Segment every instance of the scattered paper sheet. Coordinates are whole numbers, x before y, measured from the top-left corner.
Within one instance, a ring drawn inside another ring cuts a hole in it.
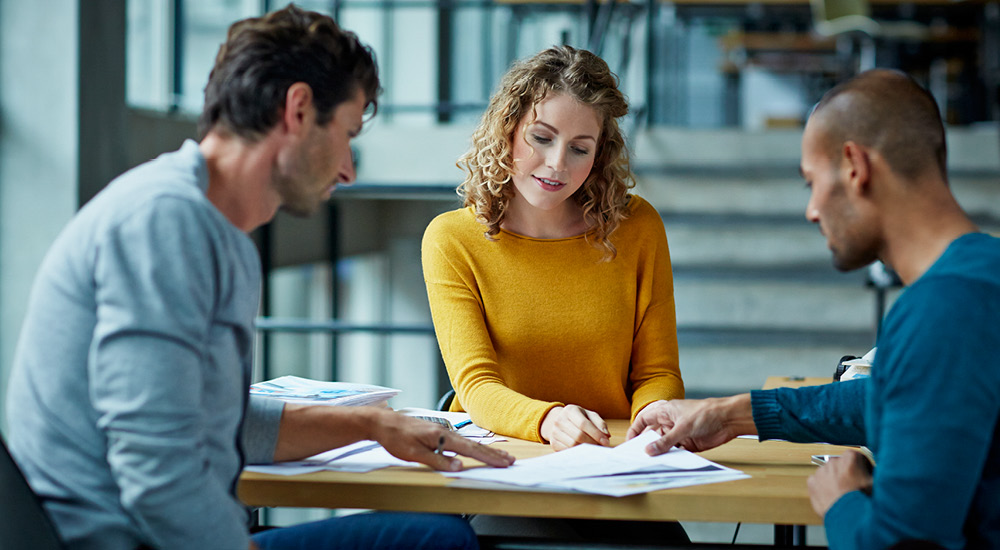
[[[673,487],[739,479],[747,476],[736,470],[719,465],[692,453],[676,448],[654,458],[645,453],[645,447],[660,436],[654,432],[648,431],[614,448],[591,445],[581,445],[562,451],[539,457],[519,460],[508,468],[475,468],[461,472],[443,473],[447,476],[470,480],[504,483],[542,488],[546,487],[620,496]]]
[[[278,463],[266,465],[249,465],[244,468],[245,471],[254,472],[272,475],[291,476],[309,474],[325,470],[322,466],[314,466],[298,465],[288,462]]]
[[[365,440],[339,448],[324,452],[302,460],[282,462],[266,465],[248,465],[245,470],[255,472],[280,475],[297,475],[326,470],[364,473],[378,469],[393,466],[412,466],[420,464],[399,459],[390,454],[377,442]]]
[[[645,454],[645,447],[660,436],[654,432],[648,431],[613,448],[590,445],[581,445],[559,452],[516,461],[510,468],[477,467],[460,472],[441,472],[457,480],[457,485],[472,486],[476,483],[494,483],[531,490],[571,491],[608,495],[617,497],[671,488],[743,479],[749,477],[741,472],[715,463],[687,451],[676,448],[655,458]],[[395,458],[375,441],[360,441],[351,445],[318,454],[300,461],[248,466],[247,471],[281,475],[297,475],[326,470],[350,472],[367,472],[392,466],[420,466],[420,464]],[[447,418],[455,424],[461,424],[469,416],[464,413],[443,413],[421,409],[404,409],[403,413],[423,416],[431,413],[448,414]],[[503,439],[493,437],[465,436],[484,444]],[[469,423],[471,433],[486,431]]]
[[[717,473],[709,475],[645,474],[630,474],[588,478],[545,484],[544,488],[554,488],[619,497],[667,489],[736,480],[749,478],[750,476],[734,470],[735,473]]]

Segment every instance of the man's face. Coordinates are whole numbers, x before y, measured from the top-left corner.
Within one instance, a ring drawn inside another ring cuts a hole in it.
[[[335,107],[332,119],[323,127],[314,123],[309,126],[306,138],[286,156],[280,157],[273,170],[274,186],[280,197],[282,209],[296,216],[306,216],[314,214],[322,203],[328,199],[338,183],[354,181],[355,173],[350,145],[350,141],[359,134],[362,126],[366,102],[364,94],[359,90],[354,97]]]
[[[830,159],[821,120],[809,119],[802,140],[802,156],[800,170],[811,193],[806,209],[806,217],[810,222],[817,223],[833,255],[833,264],[839,271],[848,271],[862,267],[878,259],[878,243],[873,222],[867,219],[857,207],[856,198],[848,185],[849,167],[845,166],[842,155]]]

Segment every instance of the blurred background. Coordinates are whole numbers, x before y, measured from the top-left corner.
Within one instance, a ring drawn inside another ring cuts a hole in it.
[[[638,179],[637,188],[662,214],[672,252],[682,374],[690,397],[706,397],[759,388],[768,375],[830,376],[842,354],[861,355],[873,346],[879,320],[900,290],[893,283],[874,284],[866,271],[841,275],[832,268],[823,237],[803,216],[808,194],[798,175],[799,139],[809,109],[829,86],[868,67],[896,67],[930,88],[948,125],[950,178],[960,201],[986,232],[1000,229],[1000,4],[995,0],[600,0],[308,0],[299,6],[330,14],[376,51],[384,86],[379,112],[356,141],[358,183],[339,188],[322,214],[306,221],[280,216],[255,234],[266,272],[255,380],[286,374],[387,385],[403,390],[391,405],[431,407],[449,386],[433,335],[420,266],[420,238],[427,223],[438,213],[460,206],[454,190],[463,176],[455,166],[498,80],[512,61],[554,44],[568,44],[600,53],[619,77],[633,109],[624,122]],[[75,211],[117,174],[193,138],[205,81],[227,27],[236,20],[285,6],[286,2],[262,0],[0,0],[0,391],[6,381],[32,278],[49,244]]]

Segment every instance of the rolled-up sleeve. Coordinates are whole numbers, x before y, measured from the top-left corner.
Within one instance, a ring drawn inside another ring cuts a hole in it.
[[[783,439],[796,442],[822,442],[849,445],[866,445],[865,416],[868,380],[861,379],[819,386],[796,388],[784,388],[751,391],[751,398],[754,421],[761,440],[772,439]]]
[[[280,400],[257,396],[251,396],[242,429],[242,440],[246,462],[250,464],[267,464],[273,462],[284,405]]]

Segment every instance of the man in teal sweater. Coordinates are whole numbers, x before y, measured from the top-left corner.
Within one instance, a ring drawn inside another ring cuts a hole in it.
[[[933,98],[904,74],[876,69],[829,90],[810,116],[802,138],[801,172],[812,192],[805,215],[826,237],[838,270],[853,270],[878,259],[893,267],[908,286],[883,322],[871,378],[810,388],[757,391],[728,398],[653,403],[643,410],[629,431],[630,437],[650,427],[663,435],[646,450],[655,455],[677,445],[695,451],[711,448],[745,433],[794,441],[868,445],[878,462],[872,474],[864,457],[852,451],[822,467],[808,481],[813,508],[823,518],[831,549],[878,549],[913,540],[933,542],[947,548],[1000,548],[1000,438],[997,433],[1000,399],[1000,240],[979,232],[954,199],[947,184],[945,134]]]

